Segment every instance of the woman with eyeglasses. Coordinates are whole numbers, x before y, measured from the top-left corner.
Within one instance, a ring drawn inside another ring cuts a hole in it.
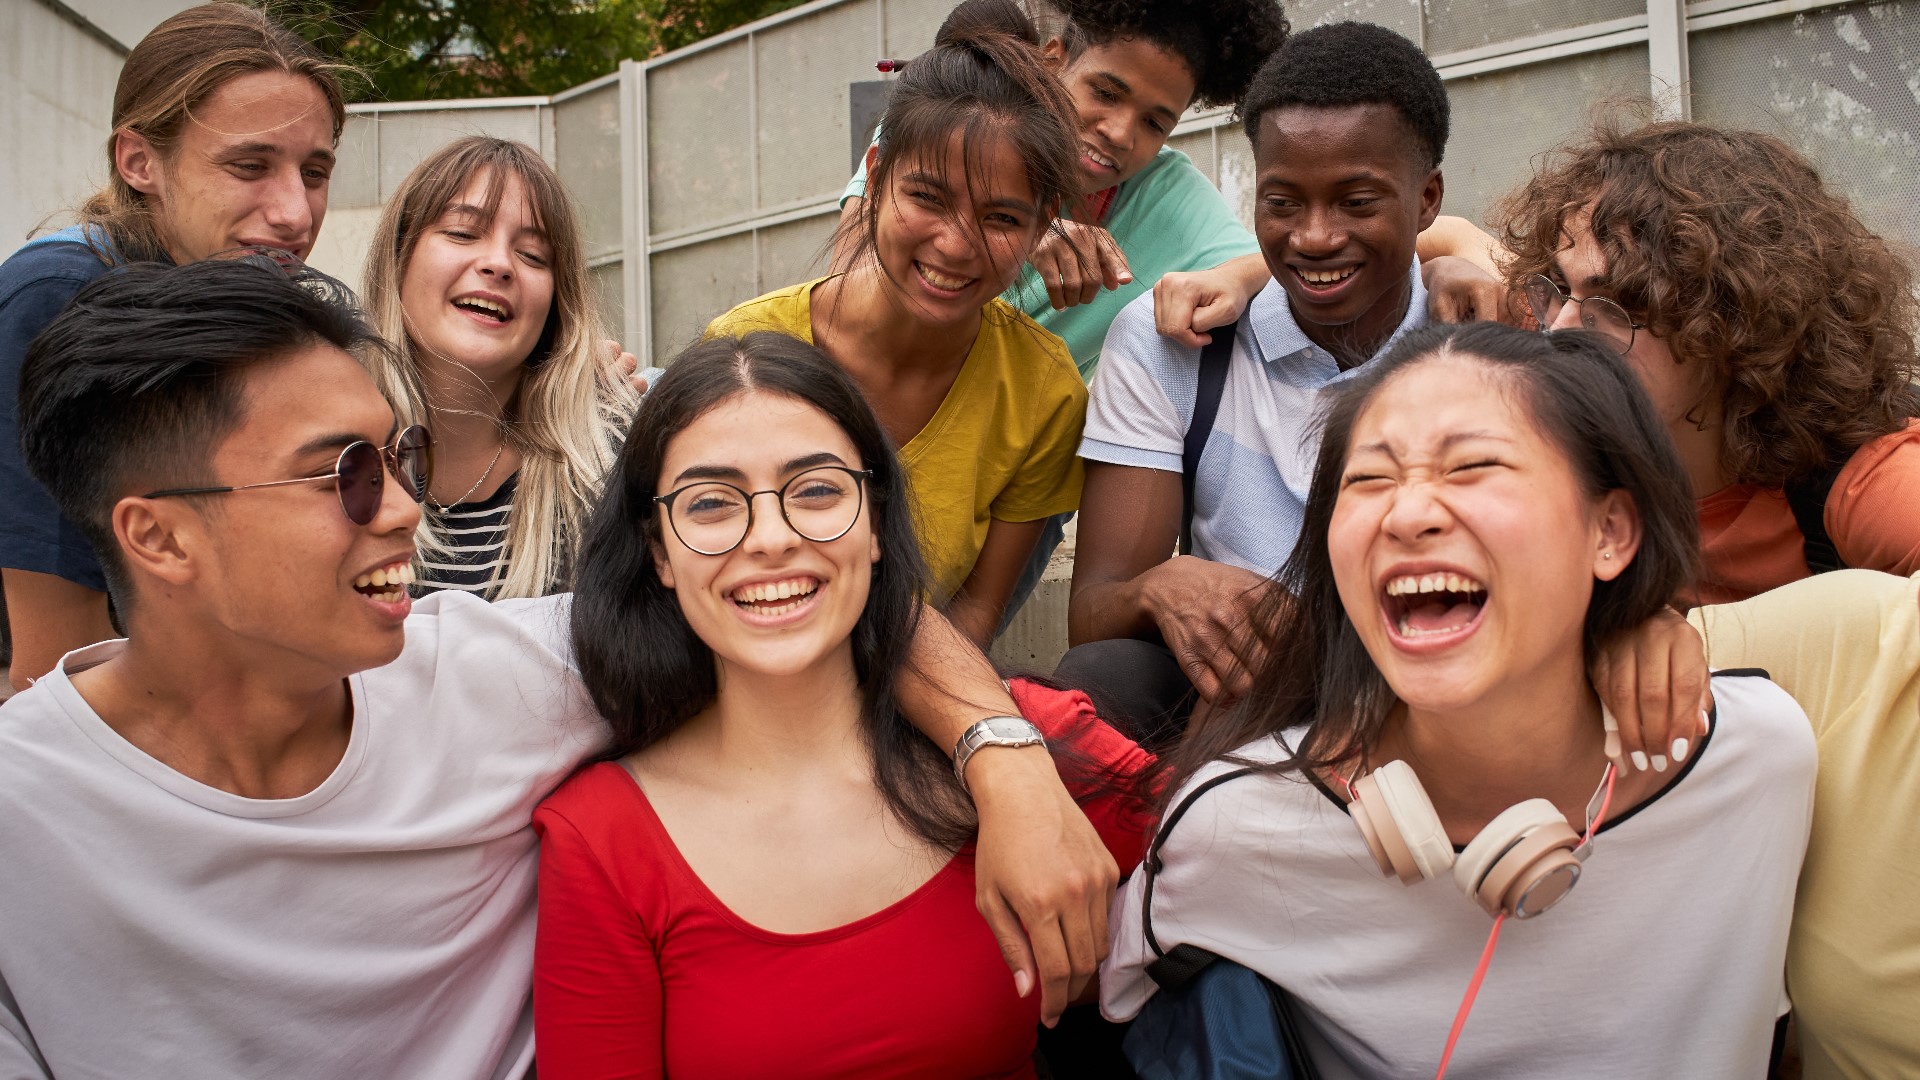
[[[1641,378],[1678,448],[1697,501],[1705,565],[1692,593],[1703,604],[1741,599],[1822,570],[1848,566],[1910,574],[1920,569],[1920,425],[1910,383],[1917,373],[1914,335],[1920,324],[1911,266],[1865,226],[1804,158],[1771,136],[1675,121],[1628,128],[1609,122],[1553,156],[1529,183],[1509,196],[1501,210],[1509,283],[1525,293],[1542,328],[1586,327],[1609,340]]]
[[[902,468],[858,386],[817,348],[782,334],[759,333],[698,343],[671,364],[644,401],[584,542],[572,633],[581,674],[613,737],[601,761],[568,780],[534,815],[542,841],[534,1001],[539,1074],[547,1080],[599,1077],[1031,1076],[1038,1005],[1006,971],[997,944],[975,909],[972,814],[963,755],[957,767],[898,714],[893,696],[922,607],[923,575]],[[1012,689],[1121,866],[1138,861],[1141,823],[1127,799],[1096,793],[1145,765],[1143,753],[1097,720],[1084,696],[1017,682]]]

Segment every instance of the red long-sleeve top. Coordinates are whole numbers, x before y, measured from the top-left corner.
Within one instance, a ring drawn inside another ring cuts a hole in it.
[[[1031,1077],[1039,995],[1019,999],[992,932],[975,908],[974,857],[970,845],[910,895],[862,919],[833,929],[801,934],[774,933],[750,925],[729,911],[703,884],[678,851],[641,790],[620,766],[606,762],[575,775],[541,806],[533,821],[541,840],[534,1008],[538,1070],[543,1080],[602,1078],[903,1077]],[[1151,763],[1150,755],[1097,719],[1086,696],[1015,681],[1012,691],[1024,714],[1048,736],[1109,776],[1130,777]],[[1139,863],[1150,823],[1132,803],[1108,793],[1076,791],[1099,834],[1124,870]]]

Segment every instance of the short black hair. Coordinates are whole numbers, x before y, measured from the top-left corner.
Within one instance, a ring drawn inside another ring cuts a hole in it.
[[[86,286],[31,345],[21,371],[18,427],[27,468],[94,548],[119,605],[128,604],[127,578],[110,518],[116,501],[134,491],[207,484],[206,463],[210,450],[241,421],[240,376],[252,366],[322,342],[351,352],[378,342],[346,286],[303,265],[287,268],[265,257],[218,258],[177,267],[138,263],[109,273]]]
[[[1089,45],[1107,45],[1116,40],[1143,39],[1182,59],[1195,79],[1195,103],[1205,106],[1237,104],[1245,96],[1258,68],[1288,40],[1289,24],[1278,0],[1058,0],[1057,5],[1069,19],[1061,37],[1070,55],[1076,56]]]
[[[1343,22],[1312,28],[1293,37],[1258,70],[1240,108],[1248,138],[1257,145],[1260,120],[1270,110],[1294,105],[1329,108],[1378,103],[1392,106],[1401,116],[1423,151],[1425,169],[1439,166],[1449,135],[1450,103],[1439,74],[1417,45],[1391,30],[1373,23]]]

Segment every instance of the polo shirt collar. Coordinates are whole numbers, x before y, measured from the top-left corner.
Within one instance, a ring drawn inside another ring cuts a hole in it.
[[[1299,358],[1318,360],[1338,368],[1332,355],[1312,341],[1299,326],[1291,311],[1286,291],[1277,281],[1270,281],[1249,304],[1246,318],[1258,347],[1259,359],[1268,364]],[[1401,322],[1383,345],[1367,362],[1377,359],[1388,351],[1405,334],[1427,324],[1428,295],[1422,280],[1420,262],[1416,256],[1409,269],[1411,288],[1407,310]],[[1359,370],[1363,363],[1350,370]]]

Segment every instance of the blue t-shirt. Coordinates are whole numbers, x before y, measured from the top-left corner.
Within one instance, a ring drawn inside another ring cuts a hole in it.
[[[22,453],[19,426],[20,373],[28,347],[84,286],[111,269],[77,226],[32,240],[0,265],[0,567],[49,574],[104,593],[108,586],[96,555],[80,530],[61,514],[49,493],[28,472]]]

